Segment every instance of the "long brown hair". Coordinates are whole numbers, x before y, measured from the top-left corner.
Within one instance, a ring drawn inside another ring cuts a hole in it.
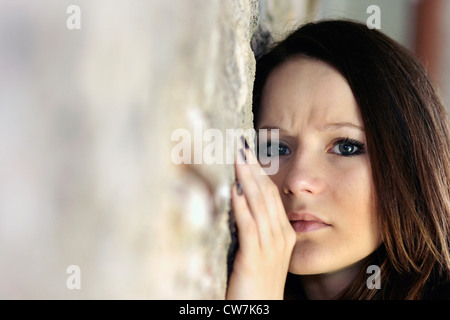
[[[290,58],[301,55],[324,61],[340,72],[347,81],[359,106],[366,133],[367,144],[376,196],[376,206],[382,238],[382,246],[366,259],[365,264],[359,275],[337,298],[348,299],[428,299],[441,297],[438,290],[450,283],[450,256],[449,252],[450,218],[450,133],[448,116],[423,66],[407,49],[377,30],[371,30],[358,22],[339,20],[327,20],[307,24],[294,31],[283,40],[271,46],[257,61],[253,100],[254,123],[257,127],[261,94],[268,75],[278,66]],[[381,267],[381,289],[369,289],[366,283],[368,276],[366,269],[371,263]],[[286,285],[287,295],[293,294],[292,289],[295,276],[290,274]]]

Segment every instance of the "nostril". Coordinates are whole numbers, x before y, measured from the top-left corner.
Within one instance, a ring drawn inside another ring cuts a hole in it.
[[[282,189],[283,194],[290,195],[317,195],[323,192],[324,187],[324,183],[322,179],[303,177],[295,177],[291,175],[286,181]]]

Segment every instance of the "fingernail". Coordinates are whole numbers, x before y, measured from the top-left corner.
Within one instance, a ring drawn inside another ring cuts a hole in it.
[[[243,193],[243,192],[240,182],[238,182],[237,185],[237,191],[238,195],[242,195]]]
[[[241,159],[245,162],[243,163],[247,163],[247,159],[244,151],[241,147],[240,151]]]
[[[245,149],[249,149],[249,146],[244,136],[241,136],[241,139],[242,143],[245,147]]]

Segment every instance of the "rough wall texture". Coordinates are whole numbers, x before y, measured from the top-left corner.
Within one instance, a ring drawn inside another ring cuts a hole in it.
[[[282,39],[290,32],[300,26],[300,25],[315,19],[319,8],[323,0],[259,0],[260,11],[260,23],[268,30],[269,30],[274,40],[277,41]]]
[[[227,270],[229,189],[235,175],[232,164],[175,165],[171,160],[171,151],[175,144],[170,135],[178,128],[187,128],[192,134],[192,144],[199,144],[203,138],[194,137],[194,125],[200,123],[203,129],[216,128],[225,134],[225,128],[252,128],[250,106],[254,69],[254,58],[249,44],[258,19],[258,2],[254,0],[169,0],[144,1],[132,0],[39,0],[0,1],[0,298],[124,298],[221,299],[225,296]],[[72,13],[66,11],[70,4],[80,7],[80,29],[69,29],[66,24]],[[67,269],[72,265],[80,270]]]

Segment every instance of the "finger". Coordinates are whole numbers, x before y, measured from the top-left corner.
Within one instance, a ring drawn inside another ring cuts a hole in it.
[[[297,236],[289,220],[285,211],[284,206],[281,200],[281,198],[278,198],[277,205],[279,209],[280,214],[278,215],[282,236],[285,241],[286,246],[291,250],[292,250],[296,242]]]
[[[258,247],[259,243],[259,237],[257,227],[249,208],[247,202],[243,193],[239,194],[238,191],[238,184],[239,183],[235,182],[232,187],[231,192],[232,207],[236,224],[238,231],[238,238],[240,247],[246,252],[250,252],[254,250]]]
[[[270,220],[270,224],[272,231],[275,236],[279,236],[279,234],[282,230],[280,223],[280,216],[286,215],[283,206],[279,207],[279,202],[281,202],[280,195],[277,187],[270,178],[269,176],[262,174],[262,169],[256,157],[252,151],[248,148],[244,151],[248,162],[248,166],[257,186],[260,190],[260,192],[264,195],[264,199],[267,209],[266,211]]]
[[[296,240],[296,234],[291,225],[286,213],[283,203],[282,203],[279,189],[269,176],[265,174],[255,155],[251,150],[247,150],[246,155],[254,176],[262,190],[263,193],[267,195],[265,198],[271,222],[271,227],[275,244],[282,248],[292,248]]]
[[[273,241],[273,234],[270,215],[268,212],[269,209],[266,202],[266,197],[258,185],[249,165],[245,163],[241,164],[237,162],[235,163],[236,171],[236,175],[242,186],[244,195],[247,201],[248,206],[252,216],[258,228],[258,232],[261,246],[269,244]]]

